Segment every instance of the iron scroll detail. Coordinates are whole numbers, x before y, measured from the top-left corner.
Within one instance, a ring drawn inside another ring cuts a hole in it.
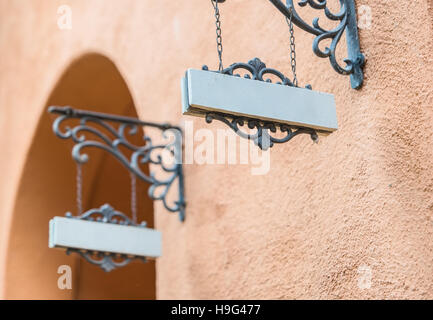
[[[243,138],[251,140],[262,150],[267,150],[272,147],[277,143],[284,143],[289,141],[296,136],[302,134],[309,134],[315,143],[318,139],[317,133],[314,129],[294,126],[286,124],[267,121],[240,116],[235,116],[217,112],[206,112],[205,117],[206,123],[211,123],[214,119],[224,123],[238,135]],[[243,78],[271,83],[273,79],[267,78],[267,74],[275,76],[279,79],[275,84],[295,87],[292,81],[279,71],[271,68],[267,68],[265,64],[259,58],[255,58],[246,63],[235,63],[225,69],[220,73],[231,76],[240,77],[242,76],[235,71],[246,71]],[[255,128],[255,133],[249,133],[245,132],[240,128],[246,125],[250,130]],[[284,136],[279,138],[271,134],[277,133],[278,129]],[[209,68],[205,65],[201,69],[209,72]],[[312,90],[311,85],[306,85],[305,89]]]
[[[327,0],[299,0],[298,5],[305,8],[308,4],[312,8],[318,10],[322,10],[328,19],[334,21],[338,21],[338,25],[331,29],[326,29],[320,26],[319,18],[314,18],[311,25],[305,22],[296,11],[293,0],[286,0],[286,6],[279,0],[269,0],[281,12],[288,18],[292,12],[292,17],[293,23],[303,30],[316,36],[313,42],[313,51],[318,57],[325,58],[329,58],[331,65],[336,72],[342,75],[350,75],[352,88],[357,89],[361,89],[363,82],[363,69],[365,62],[365,58],[360,49],[355,0],[339,0],[340,5],[340,9],[338,13],[332,13],[328,6]],[[336,48],[344,32],[346,33],[348,56],[344,61],[347,66],[341,66],[338,62],[336,56]],[[331,39],[331,45],[323,50],[318,46],[324,39]]]
[[[354,89],[361,89],[364,80],[363,69],[365,63],[365,57],[360,48],[360,41],[359,39],[355,0],[339,0],[340,7],[338,12],[333,12],[329,9],[327,0],[298,0],[298,6],[303,7],[308,6],[316,10],[322,10],[327,19],[338,22],[336,26],[331,29],[327,29],[321,26],[318,17],[314,18],[311,24],[304,21],[295,9],[295,5],[293,0],[286,0],[286,5],[280,0],[269,0],[287,19],[291,18],[293,23],[303,30],[315,36],[312,47],[315,55],[321,58],[328,58],[332,67],[338,74],[350,76],[351,86]],[[337,61],[336,52],[337,47],[344,33],[346,34],[348,56],[342,61],[347,65],[343,66]],[[331,40],[330,46],[323,49],[320,48],[320,44],[327,39]],[[225,2],[220,0],[217,2]]]
[[[151,199],[161,201],[166,209],[171,212],[178,212],[181,221],[185,220],[185,206],[182,161],[182,129],[176,126],[146,122],[133,118],[75,109],[68,107],[50,107],[48,112],[59,114],[53,124],[53,131],[60,139],[71,139],[75,144],[72,150],[72,157],[79,164],[85,164],[89,158],[87,154],[83,153],[83,149],[95,148],[103,150],[114,156],[124,167],[141,180],[149,184],[148,195]],[[150,136],[143,134],[143,145],[136,145],[130,141],[130,137],[142,132],[141,127],[151,127],[159,129],[165,137],[170,132],[174,138],[172,142],[165,144],[153,144]],[[155,172],[144,173],[141,166],[145,164],[152,164],[162,168],[163,177]],[[169,202],[168,195],[169,190],[177,181],[178,187],[178,196],[176,200]],[[78,119],[79,123],[72,127],[61,124],[71,119]],[[128,156],[123,150],[127,149],[132,155]],[[117,127],[111,123],[118,123]],[[170,159],[166,159],[168,154]]]

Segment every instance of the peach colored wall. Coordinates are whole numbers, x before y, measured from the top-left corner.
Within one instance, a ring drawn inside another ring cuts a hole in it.
[[[287,144],[275,146],[271,153],[271,171],[265,176],[251,176],[249,166],[185,166],[187,221],[183,224],[155,203],[155,225],[163,234],[163,257],[157,261],[157,297],[162,298],[433,298],[433,139],[432,130],[433,116],[432,5],[430,0],[390,1],[357,0],[357,5],[370,5],[373,15],[371,28],[360,30],[361,46],[367,58],[365,87],[359,91],[350,90],[348,78],[336,74],[325,60],[316,58],[311,50],[312,37],[296,28],[298,71],[301,84],[311,83],[314,89],[335,94],[340,129],[315,145],[306,137],[299,137]],[[181,121],[179,80],[186,68],[207,64],[215,70],[216,64],[214,22],[209,1],[198,0],[182,1],[30,0],[0,0],[0,177],[0,297],[4,297],[6,257],[15,203],[20,196],[18,189],[29,148],[47,99],[60,76],[73,59],[87,52],[98,52],[113,60],[127,82],[140,118],[177,123]],[[223,18],[224,60],[226,65],[259,56],[270,66],[289,74],[287,50],[288,31],[283,18],[267,0],[228,0],[221,8]],[[57,7],[68,3],[73,11],[73,29],[69,31],[57,29]],[[361,290],[358,286],[358,267],[368,265],[372,271],[372,287]],[[225,128],[217,123],[207,127],[202,119],[195,119],[194,128]],[[314,14],[308,13],[306,20],[310,21]]]

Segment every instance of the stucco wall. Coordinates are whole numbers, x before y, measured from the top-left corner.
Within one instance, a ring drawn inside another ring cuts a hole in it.
[[[362,0],[356,4],[371,6],[372,28],[360,30],[361,46],[367,58],[365,86],[359,91],[350,90],[348,78],[336,74],[325,60],[315,57],[311,49],[312,36],[296,29],[298,71],[301,84],[311,83],[314,89],[335,94],[339,124],[338,131],[314,144],[306,137],[298,137],[290,143],[276,146],[271,151],[271,170],[266,176],[252,176],[247,165],[185,165],[187,221],[182,225],[174,215],[167,214],[160,204],[155,204],[155,225],[163,234],[163,257],[157,261],[157,297],[162,298],[433,298],[433,138],[431,126],[433,122],[432,3],[427,0],[401,2],[396,0],[384,1]],[[216,69],[214,22],[210,2],[201,0],[175,1],[30,0],[0,0],[0,177],[0,290],[6,285],[5,269],[10,228],[24,163],[46,101],[63,71],[73,59],[87,52],[98,52],[113,60],[127,82],[140,119],[181,123],[179,80],[188,66],[198,68],[204,63]],[[221,6],[225,64],[245,62],[257,55],[270,66],[290,74],[287,49],[288,31],[284,19],[267,0],[232,0]],[[56,24],[58,5],[70,4],[73,14],[73,30],[59,30]],[[358,267],[369,267],[372,274],[371,289],[360,289]],[[207,127],[202,119],[195,119],[195,129]],[[306,9],[307,22],[315,15]],[[216,123],[209,127],[216,129],[225,127]]]

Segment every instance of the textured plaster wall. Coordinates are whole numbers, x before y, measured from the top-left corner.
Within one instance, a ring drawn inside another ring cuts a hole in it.
[[[350,89],[348,78],[336,74],[326,60],[315,57],[311,50],[312,36],[296,29],[298,69],[301,84],[311,83],[314,89],[335,94],[340,129],[315,145],[306,137],[298,137],[290,143],[275,146],[271,153],[271,170],[266,176],[252,176],[248,165],[186,165],[185,170],[187,209],[187,221],[183,224],[155,203],[155,225],[163,234],[163,257],[157,261],[157,298],[433,298],[433,112],[433,62],[431,57],[433,33],[433,10],[431,1],[421,0],[407,2],[362,0],[356,5],[370,5],[372,12],[372,28],[360,30],[361,46],[367,58],[364,89],[357,91]],[[114,1],[90,0],[61,1],[49,0],[0,0],[0,177],[0,288],[6,287],[5,269],[10,228],[22,172],[37,124],[49,95],[64,69],[74,58],[88,52],[99,52],[113,60],[126,80],[140,118],[177,123],[181,121],[179,80],[187,67],[216,66],[214,22],[209,1]],[[221,6],[223,19],[224,59],[226,65],[259,56],[270,66],[289,74],[288,51],[288,29],[282,16],[265,0],[232,0]],[[57,6],[68,3],[73,11],[73,30],[63,31],[56,27]],[[359,266],[369,266],[372,276],[370,289],[359,289]],[[195,119],[195,129],[207,127],[202,119]],[[315,13],[302,8],[309,22]],[[225,128],[216,122],[209,128]]]

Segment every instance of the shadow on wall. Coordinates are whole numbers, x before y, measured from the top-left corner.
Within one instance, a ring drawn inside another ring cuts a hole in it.
[[[57,138],[52,131],[52,122],[54,117],[46,112],[47,107],[51,105],[64,106],[137,117],[131,95],[124,80],[114,64],[107,58],[98,54],[87,54],[74,61],[67,69],[53,90],[40,120],[30,148],[22,175],[15,205],[9,243],[6,270],[6,298],[15,299],[154,299],[156,295],[155,282],[155,262],[134,262],[124,268],[105,273],[102,269],[78,258],[75,253],[68,257],[63,250],[48,249],[48,222],[54,216],[63,216],[68,210],[76,215],[76,188],[76,166],[71,156],[72,142]],[[130,174],[116,160],[99,150],[85,152],[90,156],[89,162],[83,166],[83,210],[98,207],[105,203],[109,203],[118,210],[128,214],[130,210]],[[137,182],[138,221],[146,220],[149,227],[153,227],[153,203],[147,196],[147,186]],[[72,269],[72,290],[60,290],[57,283],[60,276],[57,272],[60,265],[69,265]]]

